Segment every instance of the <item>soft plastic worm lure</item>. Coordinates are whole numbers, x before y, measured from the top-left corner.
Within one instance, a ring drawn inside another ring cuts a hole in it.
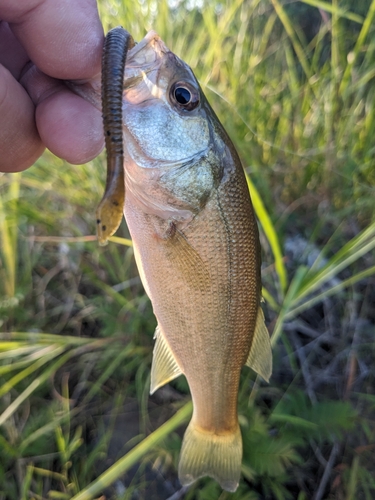
[[[124,71],[127,53],[134,45],[134,39],[123,27],[119,26],[109,31],[105,39],[102,62],[102,111],[107,157],[107,174],[105,192],[96,212],[97,228],[97,236],[100,244],[105,245],[109,237],[113,235],[121,223],[125,198],[125,189],[123,159],[122,103]]]

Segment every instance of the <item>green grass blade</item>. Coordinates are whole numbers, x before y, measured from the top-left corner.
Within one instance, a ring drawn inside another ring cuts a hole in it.
[[[306,56],[303,48],[296,35],[295,31],[289,18],[279,0],[271,0],[276,12],[280,19],[290,39],[299,61],[308,80],[312,76],[310,67]]]
[[[353,50],[349,59],[340,85],[339,90],[340,94],[344,93],[348,86],[353,66],[355,64],[357,57],[359,53],[362,49],[370,29],[373,23],[375,14],[375,0],[373,0],[370,6],[369,10],[365,19]]]
[[[336,276],[341,271],[356,261],[361,257],[375,248],[375,223],[350,241],[338,252],[330,259],[326,265],[321,268],[318,272],[311,273],[311,269],[306,275],[306,278],[299,291],[294,298],[295,299],[294,303],[298,302],[305,296],[310,294],[329,280]]]
[[[84,403],[90,401],[95,394],[99,392],[100,388],[111,375],[115,370],[120,363],[126,358],[127,358],[133,349],[133,347],[128,345],[125,349],[119,351],[118,355],[116,356],[96,381],[87,394],[84,399]]]
[[[24,391],[16,398],[0,416],[0,427],[4,424],[8,418],[10,418],[20,405],[39,387],[40,383],[39,379],[34,379]]]
[[[319,0],[299,0],[306,4],[323,10],[332,14],[336,14],[339,18],[340,17],[350,20],[359,24],[363,24],[364,20],[361,16],[356,14],[334,6],[327,2]]]
[[[4,268],[0,273],[0,277],[4,284],[5,292],[8,297],[12,297],[15,295],[16,279],[17,249],[17,238],[18,236],[16,203],[19,196],[19,190],[20,184],[19,179],[19,175],[14,175],[11,179],[9,190],[9,203],[13,211],[10,217],[5,210],[1,197],[0,198],[0,258],[3,254]]]
[[[270,422],[277,422],[286,424],[290,424],[297,428],[311,429],[316,430],[318,427],[318,425],[304,418],[292,415],[285,414],[281,413],[274,412],[269,417]]]
[[[87,337],[75,337],[71,335],[62,335],[37,332],[9,332],[11,333],[0,334],[0,338],[8,339],[13,339],[14,342],[24,341],[25,344],[33,346],[39,343],[50,344],[58,344],[64,346],[80,346],[100,342],[104,343],[113,341],[115,339],[95,339]],[[1,350],[2,341],[0,339],[0,350]],[[16,343],[14,348],[18,348]]]
[[[13,414],[26,399],[39,387],[49,378],[52,373],[53,373],[71,358],[74,352],[69,352],[60,357],[56,362],[49,367],[45,369],[43,373],[32,381],[29,385],[8,407],[0,416],[0,427],[4,424],[8,418],[10,418]]]
[[[375,275],[375,265],[363,271],[358,273],[330,288],[308,300],[304,302],[299,306],[295,307],[291,309],[285,314],[284,319],[290,319],[294,317],[304,311],[314,306],[328,297],[336,294],[362,280],[372,275]]]
[[[34,468],[32,465],[28,465],[26,471],[26,476],[23,481],[22,483],[21,496],[21,500],[28,500],[29,496],[29,491],[31,484]]]
[[[24,367],[28,365],[32,362],[36,360],[44,358],[45,356],[49,354],[51,350],[51,346],[46,346],[48,347],[43,346],[42,348],[35,350],[30,350],[31,354],[24,356],[22,360],[20,361],[5,364],[2,366],[0,366],[0,375],[8,374],[13,371]],[[7,361],[10,360],[6,357]]]
[[[360,456],[355,456],[351,465],[350,470],[349,482],[347,492],[346,500],[354,500],[358,498],[357,493],[356,495],[358,480],[359,482],[359,468]]]
[[[265,300],[270,306],[274,311],[279,311],[280,307],[277,303],[276,301],[268,290],[263,286],[262,289],[262,296]]]
[[[133,246],[132,240],[130,239],[120,237],[116,236],[113,236],[109,238],[109,241],[122,245],[127,246]]]
[[[23,439],[18,448],[21,455],[22,455],[29,445],[43,436],[51,433],[56,430],[58,426],[63,424],[74,417],[81,410],[78,408],[71,409],[69,414],[61,414],[57,416],[56,414],[51,415],[51,421],[41,427],[35,431],[30,434],[27,438]]]
[[[282,332],[282,328],[286,315],[295,299],[296,295],[297,295],[302,282],[304,279],[308,270],[305,266],[300,266],[302,267],[298,268],[291,282],[287,292],[275,325],[275,327],[271,337],[271,343],[273,347],[276,344]]]
[[[8,381],[3,384],[0,388],[0,397],[4,396],[7,393],[16,386],[16,385],[27,377],[31,375],[37,370],[50,361],[61,354],[65,349],[62,347],[53,345],[46,349],[46,352],[43,357],[28,367],[21,371],[15,375]]]
[[[275,228],[267,211],[262,201],[258,191],[253,183],[247,173],[245,173],[255,212],[260,222],[264,232],[269,242],[275,261],[275,268],[279,279],[281,291],[284,294],[287,287],[287,275],[280,244]]]

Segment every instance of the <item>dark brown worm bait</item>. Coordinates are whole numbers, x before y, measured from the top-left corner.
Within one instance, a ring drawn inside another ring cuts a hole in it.
[[[109,31],[105,39],[102,62],[102,111],[107,157],[107,174],[105,192],[96,212],[97,226],[97,236],[100,244],[105,245],[109,237],[115,233],[122,220],[125,197],[125,188],[123,159],[123,131],[122,108],[123,85],[125,65],[127,53],[134,45],[133,37],[120,26]]]

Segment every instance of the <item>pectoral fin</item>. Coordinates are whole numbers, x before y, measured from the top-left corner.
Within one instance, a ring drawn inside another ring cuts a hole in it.
[[[170,235],[164,242],[166,256],[169,261],[175,268],[181,276],[185,283],[194,290],[203,291],[207,290],[211,285],[210,274],[207,266],[199,254],[191,245],[183,232],[176,228],[173,223],[170,226]]]
[[[248,366],[261,376],[267,383],[272,373],[272,352],[271,348],[270,337],[264,321],[264,315],[261,307],[259,307],[254,335],[248,358],[245,365]]]
[[[150,394],[152,394],[159,388],[175,378],[182,374],[182,372],[159,326],[156,327],[154,339],[156,338],[153,354],[151,373],[151,379]]]

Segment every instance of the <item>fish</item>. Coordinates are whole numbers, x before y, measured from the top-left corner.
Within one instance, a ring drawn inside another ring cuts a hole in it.
[[[268,382],[273,368],[270,339],[261,307],[261,256],[258,228],[242,164],[233,144],[207,100],[191,68],[168,48],[156,32],[151,31],[137,44],[128,46],[123,80],[122,103],[123,161],[124,175],[125,189],[114,205],[124,203],[124,215],[132,238],[135,258],[143,286],[151,302],[157,322],[152,360],[150,394],[182,374],[187,378],[193,403],[193,413],[182,442],[178,470],[180,482],[186,486],[203,476],[213,477],[225,491],[234,492],[239,485],[242,457],[242,440],[238,417],[238,395],[241,369],[246,364]],[[108,226],[99,218],[98,225]]]

